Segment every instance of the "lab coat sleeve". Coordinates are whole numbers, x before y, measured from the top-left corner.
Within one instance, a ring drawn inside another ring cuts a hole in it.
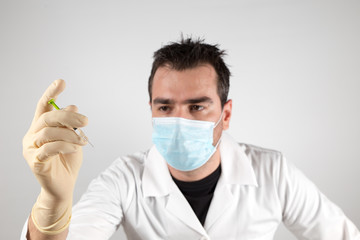
[[[359,231],[356,227],[344,214],[340,208],[333,203],[317,189],[317,187],[300,172],[297,168],[290,164],[281,156],[279,171],[278,193],[283,209],[282,215],[284,224],[298,239],[325,240],[356,240],[360,239],[360,235]]]
[[[124,163],[119,160],[117,160],[105,171],[99,175],[100,176],[91,182],[88,188],[79,201],[73,208],[73,212],[71,222],[69,229],[68,240],[86,240],[93,239],[102,240],[109,239],[120,226],[123,216],[123,205],[126,193],[126,186],[128,186],[123,170]]]
[[[28,229],[28,219],[26,219],[25,223],[22,229],[21,235],[20,236],[20,240],[27,240],[26,236]]]

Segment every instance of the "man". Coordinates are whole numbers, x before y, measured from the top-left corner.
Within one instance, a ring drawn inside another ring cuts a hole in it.
[[[282,221],[299,239],[360,239],[360,233],[351,221],[293,166],[288,163],[279,152],[237,143],[223,131],[229,128],[233,102],[227,99],[230,73],[222,58],[224,54],[216,45],[209,45],[197,40],[184,39],[177,43],[169,44],[155,52],[153,66],[148,84],[153,121],[153,147],[146,152],[119,158],[91,184],[79,202],[72,208],[72,196],[76,179],[82,160],[81,146],[87,143],[73,132],[73,128],[81,128],[87,124],[87,118],[77,113],[75,105],[60,111],[51,111],[48,101],[64,90],[64,81],[59,80],[49,87],[39,101],[32,125],[24,138],[24,155],[41,186],[41,192],[34,206],[27,224],[24,228],[22,239],[53,239],[108,239],[121,224],[130,239],[272,239],[278,226]]]

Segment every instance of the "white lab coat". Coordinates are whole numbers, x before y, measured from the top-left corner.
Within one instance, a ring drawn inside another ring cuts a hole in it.
[[[109,239],[121,223],[130,240],[145,239],[154,240],[161,239],[176,240],[201,239],[224,240],[271,240],[281,222],[300,239],[345,240],[351,240],[360,239],[360,233],[353,223],[346,217],[340,209],[331,202],[298,170],[287,162],[279,152],[248,145],[236,143],[229,135],[223,134],[220,147],[222,171],[203,227],[198,220],[187,201],[171,178],[165,161],[155,147],[144,153],[140,153],[124,157],[118,159],[96,179],[92,181],[87,191],[73,208],[73,216],[69,231],[68,239],[75,240],[98,240]],[[25,240],[26,224],[21,238]]]

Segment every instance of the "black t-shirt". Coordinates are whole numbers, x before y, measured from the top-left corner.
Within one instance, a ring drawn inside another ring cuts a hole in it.
[[[204,224],[206,217],[213,195],[215,188],[221,173],[221,164],[213,173],[203,179],[197,181],[191,182],[186,182],[178,180],[173,177],[174,181],[189,203],[202,225]]]

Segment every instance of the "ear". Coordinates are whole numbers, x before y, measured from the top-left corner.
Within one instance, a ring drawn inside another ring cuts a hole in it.
[[[223,130],[227,130],[228,129],[230,125],[230,121],[232,113],[232,101],[231,99],[229,100],[224,104],[223,111]]]

